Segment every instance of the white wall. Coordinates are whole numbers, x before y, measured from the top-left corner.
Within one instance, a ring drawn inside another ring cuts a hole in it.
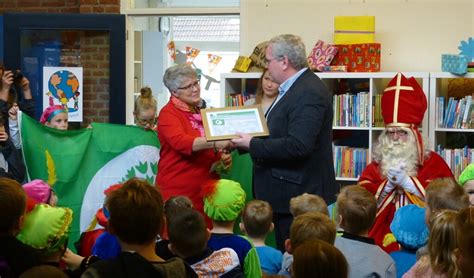
[[[318,39],[333,44],[334,16],[347,15],[374,15],[376,19],[376,42],[382,43],[381,71],[441,71],[441,54],[459,54],[458,46],[462,40],[467,40],[470,36],[474,36],[474,0],[356,0],[241,0],[241,55],[249,56],[255,45],[276,35],[284,33],[290,33],[299,35],[304,39],[308,53]]]

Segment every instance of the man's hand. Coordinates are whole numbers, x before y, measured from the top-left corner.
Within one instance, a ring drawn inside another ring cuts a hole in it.
[[[246,133],[243,133],[237,132],[237,135],[240,137],[231,140],[237,147],[241,149],[248,150],[249,148],[250,142],[252,139],[254,137]]]

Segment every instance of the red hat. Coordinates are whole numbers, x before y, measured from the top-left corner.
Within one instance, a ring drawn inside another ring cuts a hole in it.
[[[413,124],[419,126],[424,118],[424,114],[427,108],[427,102],[426,97],[421,87],[413,77],[409,79],[399,72],[388,84],[383,94],[381,102],[383,119],[386,126],[405,126]]]
[[[422,89],[416,80],[412,77],[408,79],[401,73],[399,73],[388,83],[381,100],[382,115],[386,127],[402,127],[409,128],[415,136],[418,145],[419,163],[423,164],[423,143],[421,135],[417,127],[422,123],[427,106],[427,102],[426,97]]]

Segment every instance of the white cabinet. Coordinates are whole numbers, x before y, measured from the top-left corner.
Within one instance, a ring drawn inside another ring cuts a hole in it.
[[[443,72],[435,73],[433,71],[430,75],[430,129],[429,140],[430,146],[442,156],[450,167],[456,179],[462,171],[468,164],[473,162],[474,134],[474,120],[472,117],[472,96],[474,93],[474,74],[470,73],[462,76],[459,76]]]
[[[369,162],[371,158],[370,153],[383,128],[383,124],[381,121],[377,127],[373,122],[376,100],[376,96],[382,94],[389,81],[396,76],[397,72],[357,73],[316,73],[333,93],[347,92],[344,98],[345,107],[347,112],[348,103],[350,107],[359,107],[359,109],[354,108],[352,112],[342,115],[344,109],[337,111],[341,113],[334,113],[334,123],[333,127],[334,139],[334,157],[337,180],[350,182],[358,180],[358,176]],[[261,73],[227,73],[221,75],[221,107],[225,107],[225,99],[229,94],[242,93],[249,94],[249,88],[254,86],[255,81],[260,78]],[[417,72],[408,72],[403,73],[407,78],[414,77],[423,89],[428,99],[429,85],[429,73]],[[428,111],[427,111],[420,129],[425,137],[426,136],[428,127]],[[362,97],[358,100],[350,95],[357,95],[358,92],[363,92]],[[357,112],[358,110],[360,114],[361,109],[365,111],[362,122]],[[357,124],[349,120],[349,116],[356,120]],[[347,90],[341,89],[343,85],[347,83]],[[362,105],[357,106],[358,102],[363,98]],[[337,121],[342,116],[346,119]],[[342,107],[340,99],[338,103]]]

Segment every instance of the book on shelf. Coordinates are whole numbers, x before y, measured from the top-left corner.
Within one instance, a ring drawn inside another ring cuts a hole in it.
[[[235,93],[231,94],[228,94],[226,98],[226,104],[225,102],[226,107],[243,106],[246,101],[251,98],[251,96],[247,94],[248,95],[245,95],[241,93]]]
[[[367,165],[367,158],[369,153],[368,149],[362,148],[354,148],[346,146],[334,146],[333,154],[336,177],[343,178],[358,178]]]
[[[460,99],[456,99],[453,97],[449,97],[446,107],[444,104],[446,102],[444,97],[436,97],[436,109],[437,113],[436,118],[436,122],[438,127],[448,128],[463,129],[467,129],[472,128],[473,120],[473,109],[472,96],[469,95]]]
[[[474,162],[474,148],[469,148],[467,145],[463,148],[459,148],[455,149],[443,148],[440,144],[436,148],[436,152],[442,157],[450,168],[454,176],[457,178],[461,173],[469,164]]]
[[[364,108],[368,98],[368,93],[364,92],[362,92],[355,94],[351,94],[333,95],[333,107],[334,113],[333,122],[333,126],[342,127],[368,127],[368,110]]]

